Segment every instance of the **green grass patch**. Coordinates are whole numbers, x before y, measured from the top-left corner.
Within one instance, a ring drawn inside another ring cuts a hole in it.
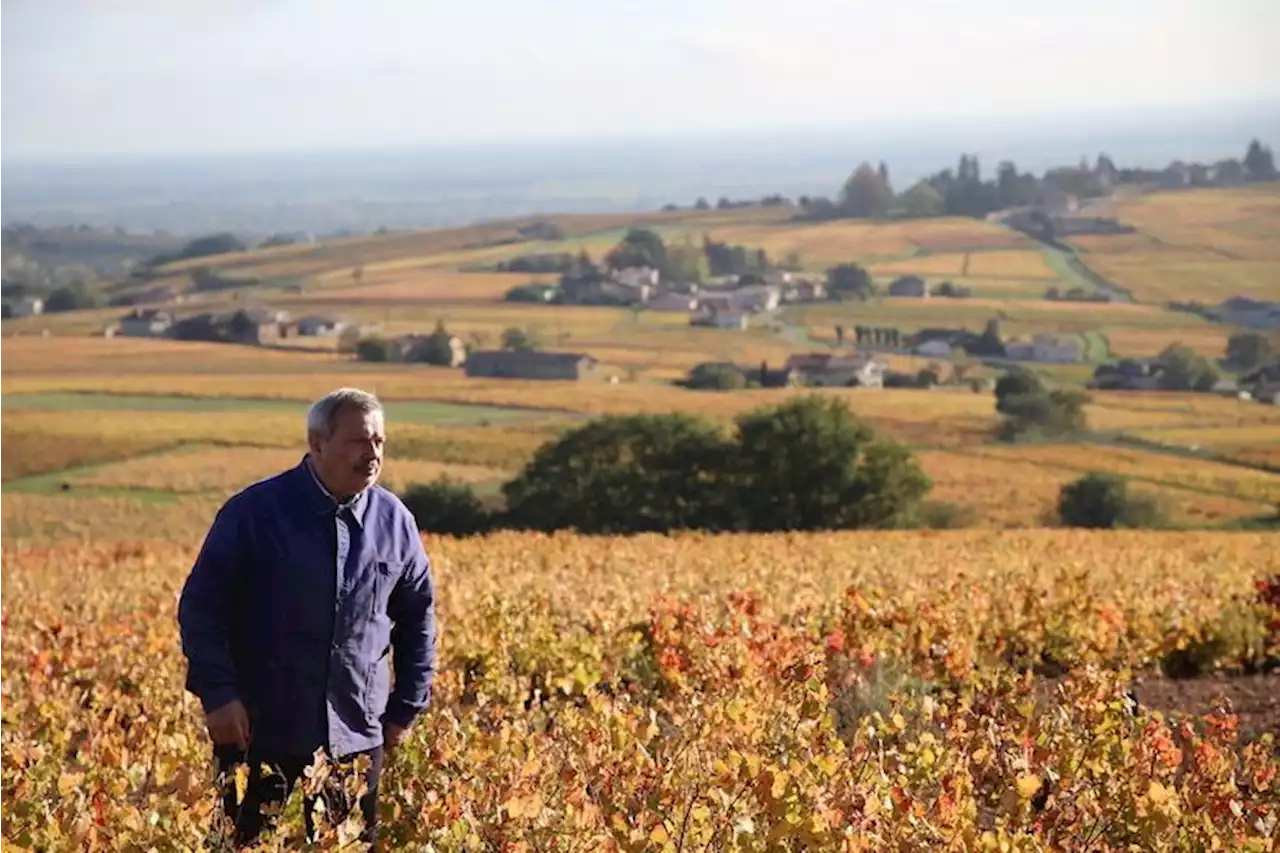
[[[72,411],[202,412],[241,412],[266,411],[305,415],[309,404],[294,401],[186,396],[119,395],[99,393],[51,393],[27,395],[7,395],[0,399],[4,407],[17,410]],[[533,414],[531,410],[490,406],[422,401],[388,401],[383,404],[390,421],[438,426],[476,425],[485,422],[504,422],[528,419]]]

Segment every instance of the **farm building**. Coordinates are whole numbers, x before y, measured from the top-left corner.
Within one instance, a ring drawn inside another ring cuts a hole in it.
[[[790,356],[783,369],[796,372],[803,384],[818,387],[863,387],[878,388],[883,387],[884,374],[888,366],[885,362],[863,353],[846,354],[836,353],[808,353]]]
[[[42,299],[35,297],[25,297],[14,302],[11,307],[11,316],[18,317],[39,315],[43,313],[44,309],[44,303]]]
[[[749,326],[749,313],[735,307],[721,307],[716,304],[706,305],[700,302],[698,310],[693,313],[690,318],[690,325],[701,326],[723,329],[746,330]]]
[[[599,361],[588,354],[504,350],[473,352],[465,361],[465,372],[468,377],[557,380],[587,380],[599,378]]]
[[[929,298],[929,294],[927,285],[924,280],[917,276],[902,276],[889,285],[889,295],[895,297]]]
[[[128,337],[162,337],[166,336],[176,320],[168,311],[136,309],[120,318],[117,334]]]
[[[331,336],[339,334],[348,324],[342,320],[331,316],[323,315],[310,315],[300,318],[297,322],[298,334],[306,336]]]

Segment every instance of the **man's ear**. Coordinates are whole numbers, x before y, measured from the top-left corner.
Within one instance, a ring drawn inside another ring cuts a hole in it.
[[[321,445],[321,440],[319,435],[314,432],[308,432],[308,448],[313,453],[318,453]]]

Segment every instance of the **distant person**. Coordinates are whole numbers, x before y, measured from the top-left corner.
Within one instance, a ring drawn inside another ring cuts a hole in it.
[[[377,788],[385,751],[394,749],[429,701],[436,660],[435,590],[432,568],[411,513],[392,493],[375,484],[381,469],[385,437],[383,409],[374,395],[344,387],[315,402],[307,418],[308,451],[297,466],[252,485],[230,498],[218,512],[181,594],[178,612],[183,650],[188,662],[187,688],[201,700],[216,759],[224,772],[247,760],[251,772],[244,801],[237,805],[234,783],[224,793],[224,809],[235,825],[236,844],[248,844],[272,823],[261,806],[284,802],[318,748],[343,763],[365,754],[371,759],[367,794],[360,799],[367,843],[376,844]],[[263,761],[277,772],[263,777],[258,770]],[[393,657],[395,680],[393,689],[387,659]]]

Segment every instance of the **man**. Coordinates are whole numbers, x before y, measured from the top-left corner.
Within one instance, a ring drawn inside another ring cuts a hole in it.
[[[376,845],[376,795],[384,749],[393,750],[428,703],[436,659],[435,589],[432,569],[411,514],[393,494],[375,484],[381,469],[385,437],[383,410],[376,396],[344,387],[316,402],[307,417],[308,450],[298,466],[241,490],[219,510],[182,592],[178,612],[183,650],[188,662],[187,688],[201,700],[216,758],[224,771],[246,760],[251,773],[242,803],[232,785],[223,799],[240,845],[254,840],[266,825],[262,806],[282,803],[318,749],[342,763],[368,755],[367,794],[361,798],[366,841]],[[388,656],[395,667],[394,690],[388,668]],[[264,776],[258,772],[264,762],[275,772]]]

